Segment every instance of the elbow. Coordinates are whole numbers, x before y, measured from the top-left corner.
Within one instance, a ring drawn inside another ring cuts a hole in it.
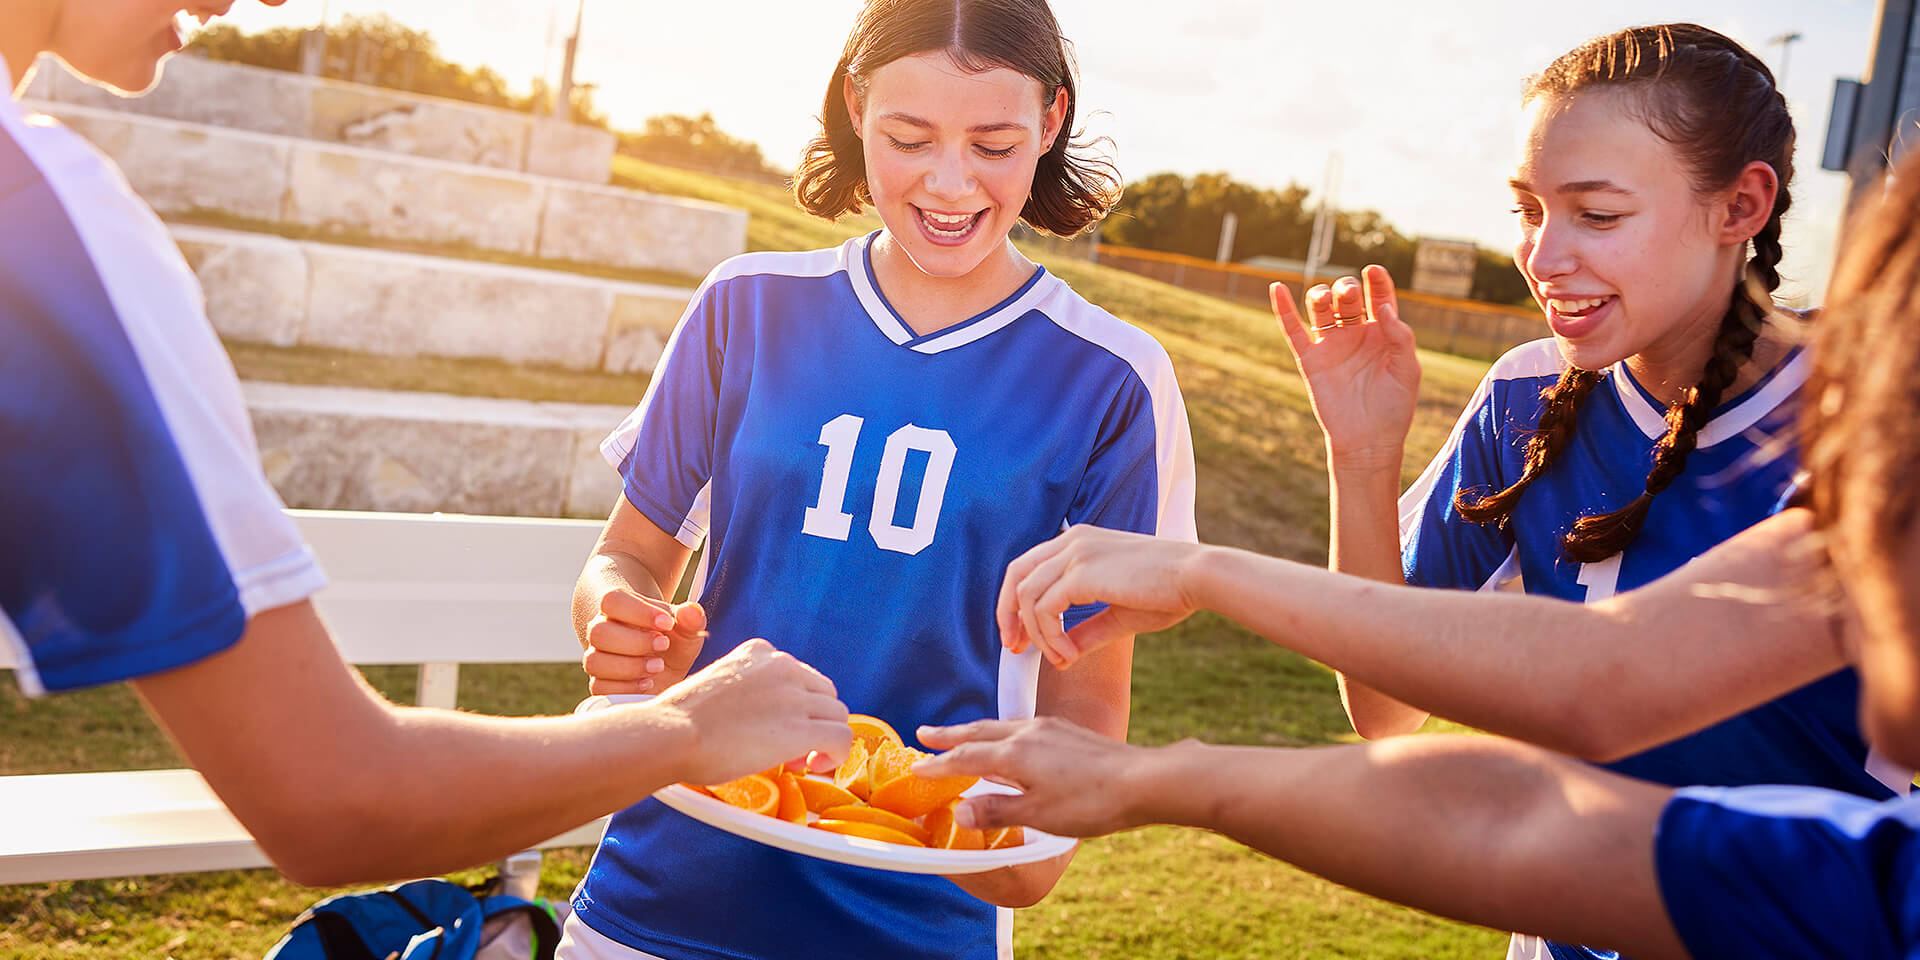
[[[1059,878],[1057,872],[1046,876],[1018,876],[1011,882],[980,898],[999,907],[1022,909],[1037,905],[1048,896]]]
[[[1540,744],[1577,759],[1596,764],[1612,763],[1632,755],[1644,747],[1628,724],[1617,706],[1601,707],[1607,701],[1576,697],[1577,704],[1571,708],[1550,742]]]
[[[405,850],[390,829],[389,816],[368,804],[349,799],[344,790],[332,792],[330,796],[279,807],[259,824],[248,824],[260,848],[276,870],[295,883],[309,887],[328,887],[389,880],[412,875],[401,860]]]

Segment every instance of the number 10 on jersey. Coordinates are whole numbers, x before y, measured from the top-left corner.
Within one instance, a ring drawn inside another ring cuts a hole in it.
[[[883,549],[910,555],[918,554],[933,542],[957,449],[948,432],[907,424],[887,437],[875,486],[874,501],[867,528],[876,545]],[[839,541],[848,541],[854,517],[844,509],[856,449],[865,420],[845,413],[822,426],[818,443],[827,448],[819,502],[804,511],[803,533],[814,536]],[[894,521],[908,451],[918,451],[929,456],[912,525],[899,527]]]

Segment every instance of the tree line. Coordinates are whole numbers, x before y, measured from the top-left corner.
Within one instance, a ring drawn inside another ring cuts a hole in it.
[[[1215,256],[1224,215],[1233,212],[1239,220],[1231,257],[1235,262],[1262,254],[1303,260],[1309,250],[1314,214],[1310,189],[1294,182],[1277,190],[1244,184],[1223,173],[1158,173],[1128,184],[1122,200],[1100,229],[1102,241],[1207,258]],[[322,76],[513,110],[543,113],[549,111],[553,93],[545,77],[534,77],[527,94],[514,94],[505,78],[489,66],[469,67],[445,59],[431,35],[382,15],[353,15],[327,26]],[[764,182],[784,182],[788,172],[768,162],[758,144],[725,133],[711,115],[668,115],[649,117],[639,131],[615,131],[620,153],[657,163]],[[1375,211],[1338,211],[1330,262],[1351,265],[1382,263],[1402,285],[1411,281],[1416,242]],[[301,71],[304,28],[282,27],[251,34],[220,22],[196,33],[188,49],[209,58],[292,72]],[[1482,249],[1478,254],[1471,297],[1499,303],[1529,302],[1527,285],[1506,255]],[[595,104],[591,85],[573,88],[569,119],[611,130],[608,118]]]
[[[1129,183],[1119,204],[1100,228],[1101,241],[1211,259],[1217,254],[1222,224],[1229,211],[1239,218],[1229,259],[1237,262],[1263,255],[1304,260],[1310,248],[1315,211],[1311,190],[1295,182],[1274,190],[1241,183],[1225,173],[1204,173],[1188,177],[1173,173],[1159,173]],[[1363,210],[1334,212],[1334,240],[1329,257],[1330,263],[1347,265],[1382,264],[1404,286],[1412,277],[1417,239],[1404,234],[1377,211]],[[1482,249],[1477,256],[1471,297],[1499,303],[1524,303],[1532,300],[1524,279],[1506,254]]]
[[[505,78],[489,66],[469,67],[446,59],[429,33],[402,24],[385,15],[349,15],[327,26],[319,73],[325,77],[523,112],[549,113],[554,91],[545,77],[534,77],[526,94],[514,94]],[[647,118],[641,131],[615,131],[619,152],[645,160],[743,178],[780,182],[786,173],[767,162],[758,145],[722,132],[710,113],[694,117],[669,114]],[[305,28],[281,27],[250,34],[223,22],[197,32],[187,50],[211,59],[291,72],[302,70]],[[570,93],[570,120],[612,130],[608,117],[595,103],[591,85],[576,85]]]

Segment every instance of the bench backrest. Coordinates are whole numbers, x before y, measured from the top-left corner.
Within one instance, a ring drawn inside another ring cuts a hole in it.
[[[356,664],[437,664],[575,661],[582,654],[570,624],[570,596],[575,581],[603,526],[597,521],[445,515],[289,510],[326,572],[330,583],[314,600],[346,660]],[[0,667],[16,667],[11,645],[0,643]]]

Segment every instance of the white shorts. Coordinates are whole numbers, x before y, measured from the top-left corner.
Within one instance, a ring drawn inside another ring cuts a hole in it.
[[[662,960],[656,956],[623,945],[597,932],[578,919],[577,915],[569,914],[562,928],[562,936],[556,952],[556,960]]]

